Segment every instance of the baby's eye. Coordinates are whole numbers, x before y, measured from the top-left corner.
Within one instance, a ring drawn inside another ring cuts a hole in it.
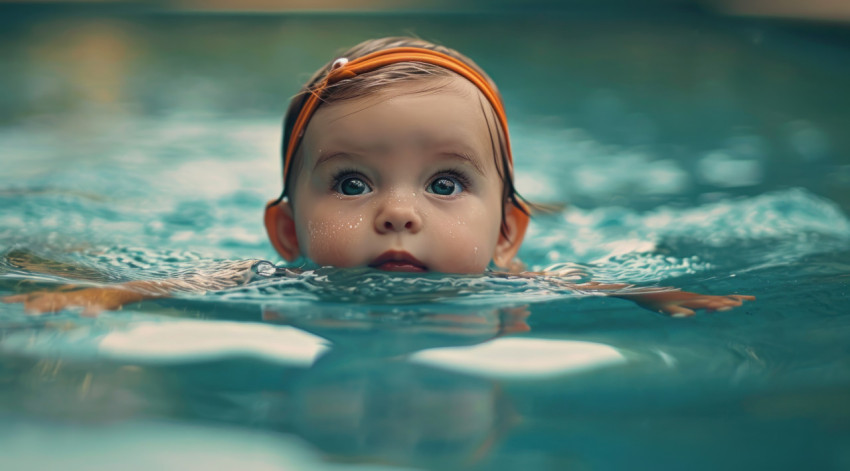
[[[371,187],[361,178],[357,177],[348,177],[342,179],[336,184],[334,190],[342,194],[349,196],[366,194],[372,191]]]
[[[427,191],[439,195],[446,196],[458,194],[463,191],[463,185],[457,178],[449,176],[440,176],[431,182],[427,188]]]

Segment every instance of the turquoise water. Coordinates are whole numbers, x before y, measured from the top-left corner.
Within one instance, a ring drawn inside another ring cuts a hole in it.
[[[562,263],[598,280],[668,286],[712,294],[750,293],[759,299],[733,311],[675,319],[642,310],[630,302],[566,290],[546,280],[458,276],[394,276],[368,271],[313,270],[301,277],[257,282],[235,290],[140,303],[91,318],[73,310],[40,317],[27,316],[20,305],[0,304],[0,468],[5,469],[115,469],[206,468],[283,469],[845,469],[850,467],[850,290],[850,124],[846,27],[723,19],[683,12],[627,20],[613,14],[478,16],[336,16],[72,15],[8,9],[0,32],[0,150],[0,295],[78,284],[99,284],[170,276],[221,260],[276,259],[261,226],[262,204],[279,192],[279,122],[289,96],[334,50],[371,36],[411,32],[455,46],[480,62],[501,86],[509,112],[520,191],[534,201],[568,203],[566,211],[534,219],[520,256],[534,270]]]

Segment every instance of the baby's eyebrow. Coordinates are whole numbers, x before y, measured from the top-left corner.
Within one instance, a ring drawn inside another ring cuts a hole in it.
[[[483,176],[486,176],[485,170],[480,161],[470,153],[459,151],[441,151],[436,154],[442,157],[447,157],[465,162],[472,166],[476,172]],[[331,160],[338,158],[352,158],[357,155],[346,152],[334,152],[332,153],[323,154],[318,157],[313,168],[314,170]]]
[[[331,153],[320,155],[317,160],[312,170],[318,169],[317,168],[331,160],[337,158],[351,157],[351,155],[343,152],[334,152],[336,153]]]
[[[478,159],[469,154],[461,152],[444,152],[439,155],[447,156],[464,161],[471,165],[477,172],[483,176],[485,176],[485,171]]]

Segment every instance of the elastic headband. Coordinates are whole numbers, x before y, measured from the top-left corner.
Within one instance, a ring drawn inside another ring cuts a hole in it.
[[[508,164],[513,165],[506,115],[499,95],[481,74],[462,61],[443,53],[429,49],[412,47],[397,47],[374,52],[350,61],[338,60],[339,67],[332,69],[324,80],[316,87],[311,89],[308,96],[297,117],[291,132],[289,141],[284,154],[283,176],[285,182],[294,155],[303,137],[307,124],[322,101],[321,96],[327,87],[343,80],[392,64],[402,62],[420,62],[435,65],[454,72],[472,82],[482,93],[494,109],[504,134]],[[511,168],[506,170],[512,172]]]

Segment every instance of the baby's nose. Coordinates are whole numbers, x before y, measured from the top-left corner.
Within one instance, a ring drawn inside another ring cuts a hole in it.
[[[412,233],[418,233],[422,226],[422,218],[416,206],[416,200],[415,195],[406,197],[390,196],[383,203],[379,209],[375,221],[375,228],[377,232],[382,233],[399,232],[406,231]]]

